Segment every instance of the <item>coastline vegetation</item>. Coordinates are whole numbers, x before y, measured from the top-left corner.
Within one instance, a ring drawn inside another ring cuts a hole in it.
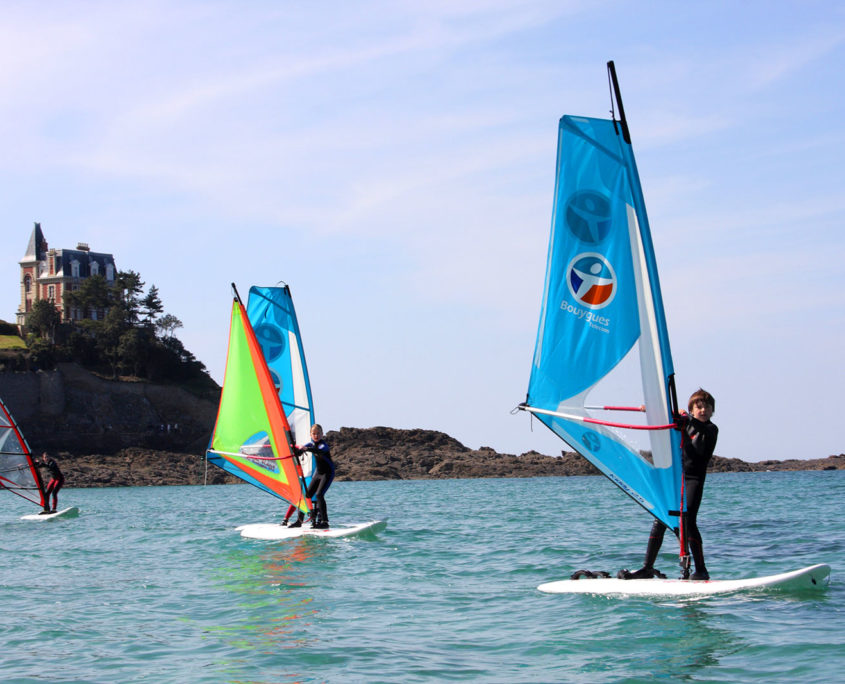
[[[154,382],[176,383],[199,395],[218,392],[217,385],[208,374],[204,364],[193,355],[174,334],[183,324],[175,315],[165,312],[157,287],[153,283],[145,293],[143,280],[136,271],[119,271],[111,285],[100,274],[86,278],[77,290],[65,292],[63,303],[65,311],[76,311],[81,317],[77,320],[63,320],[56,306],[48,300],[39,300],[33,305],[21,336],[16,325],[0,321],[0,348],[4,368],[11,370],[51,370],[59,362],[74,362],[99,375],[112,379],[148,380]]]

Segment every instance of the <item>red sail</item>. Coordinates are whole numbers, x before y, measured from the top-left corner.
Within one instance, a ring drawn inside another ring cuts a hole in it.
[[[4,403],[0,399],[0,487],[26,499],[40,506],[45,508],[45,501],[40,473],[25,439]]]

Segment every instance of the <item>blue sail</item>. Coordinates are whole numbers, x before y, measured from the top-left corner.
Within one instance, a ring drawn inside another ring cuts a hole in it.
[[[247,309],[247,315],[260,345],[289,423],[294,443],[302,445],[310,440],[310,428],[315,422],[310,384],[299,326],[289,286],[281,287],[262,287],[254,286],[250,288]],[[310,452],[305,452],[300,458],[306,485],[310,484],[315,466]]]
[[[554,205],[541,316],[526,404],[522,405],[660,521],[672,528],[678,528],[681,496],[680,436],[672,429],[675,407],[672,362],[652,242],[632,146],[623,138],[623,126],[612,120],[565,116],[560,120]],[[614,407],[589,407],[586,399],[598,383],[613,373],[630,353],[636,357],[638,347],[642,399],[646,416],[645,424],[635,426],[595,416],[595,410]],[[650,450],[639,450],[623,435],[636,428],[648,433]]]

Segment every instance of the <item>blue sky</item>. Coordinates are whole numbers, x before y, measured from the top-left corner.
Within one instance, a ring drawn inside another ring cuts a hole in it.
[[[19,268],[34,221],[40,221],[49,246],[71,248],[83,240],[158,286],[167,311],[184,321],[180,337],[221,383],[233,280],[245,294],[251,284],[289,283],[299,313],[319,421],[327,428],[383,426],[444,430],[471,448],[557,453],[562,445],[551,432],[510,410],[525,397],[540,308],[552,201],[558,117],[565,113],[604,117],[610,108],[604,63],[615,59],[643,185],[661,274],[679,393],[686,397],[701,384],[717,397],[718,455],[749,460],[825,457],[844,450],[838,428],[845,304],[845,191],[842,69],[845,64],[845,6],[837,2],[629,2],[625,1],[279,2],[0,2],[0,124],[3,134],[0,181],[7,262],[0,288],[0,319],[13,320],[18,306]]]

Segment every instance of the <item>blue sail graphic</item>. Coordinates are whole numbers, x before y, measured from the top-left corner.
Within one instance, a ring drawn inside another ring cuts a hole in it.
[[[612,120],[565,116],[560,120],[554,205],[541,316],[526,404],[522,405],[648,511],[672,529],[678,529],[681,504],[680,435],[672,428],[675,408],[672,362],[650,231],[632,147],[623,137],[623,127]],[[585,403],[591,390],[615,370],[637,345],[646,423],[636,427],[647,430],[651,453],[642,453],[623,436],[629,424],[596,417],[594,410]]]
[[[289,423],[294,443],[302,445],[310,441],[310,428],[315,423],[310,383],[298,322],[289,286],[281,287],[262,287],[254,286],[250,288],[247,309],[247,315],[260,345]],[[310,482],[315,466],[310,451],[300,456],[306,487]]]

